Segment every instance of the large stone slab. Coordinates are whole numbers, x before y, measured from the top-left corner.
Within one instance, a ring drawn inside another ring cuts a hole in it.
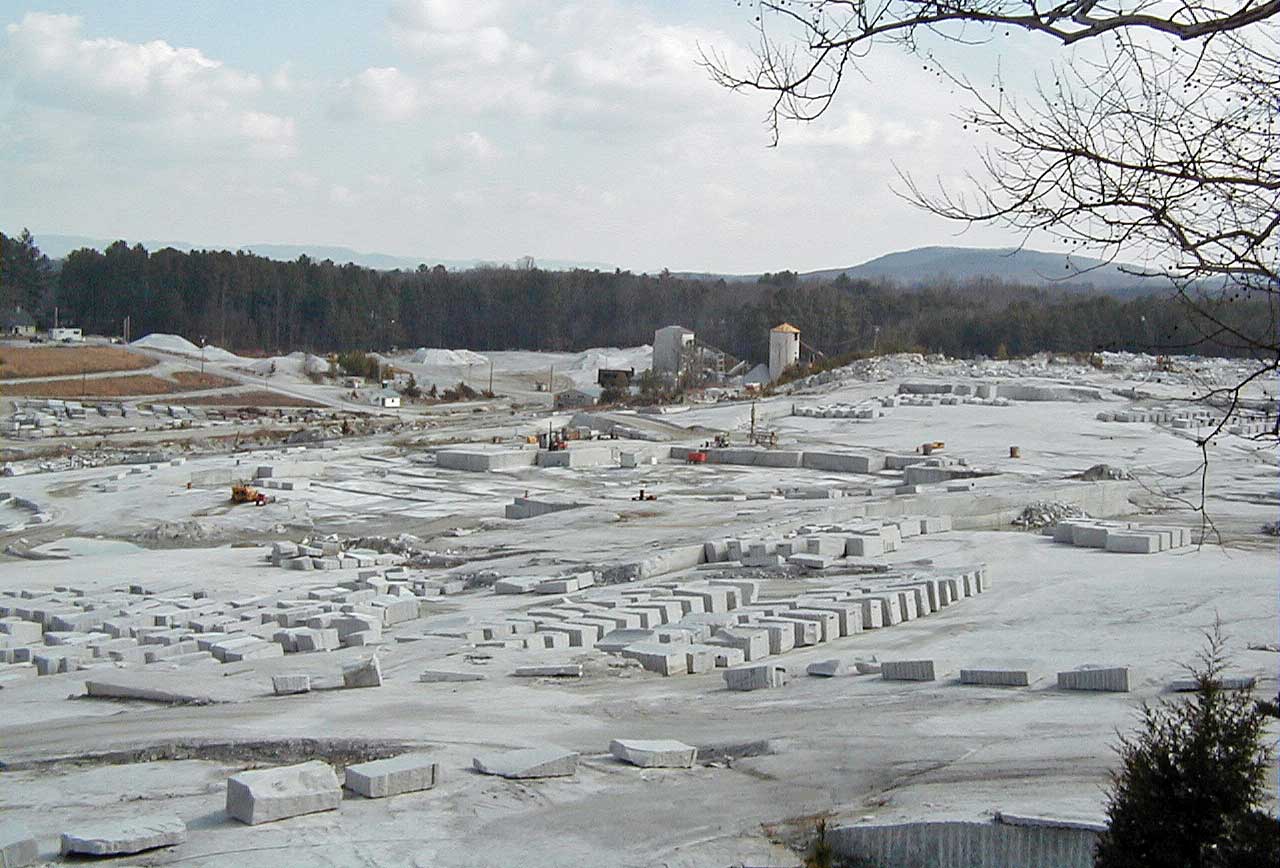
[[[514,779],[566,776],[575,775],[578,758],[578,753],[552,747],[525,749],[473,757],[473,767],[480,773]]]
[[[810,676],[823,677],[837,677],[849,675],[849,669],[845,662],[837,658],[811,662],[806,668],[806,674]]]
[[[307,693],[311,691],[311,679],[309,674],[279,674],[272,677],[273,693],[278,696],[291,695]]]
[[[371,658],[347,665],[343,670],[343,687],[350,688],[378,687],[382,685],[382,675],[379,661],[376,655]]]
[[[405,754],[400,756],[348,766],[345,770],[345,788],[368,798],[380,798],[433,788],[439,780],[439,766],[429,756],[422,754]]]
[[[321,761],[310,761],[302,764],[242,772],[227,781],[226,813],[233,818],[250,825],[274,821],[304,814],[338,809],[342,799],[341,787],[337,776],[332,767]]]
[[[758,664],[733,667],[726,669],[723,674],[728,689],[732,690],[747,691],[785,686],[787,675],[785,667],[777,664]]]
[[[991,686],[1028,686],[1030,682],[1030,676],[1028,671],[1024,669],[994,669],[990,668],[976,669],[968,669],[962,668],[960,672],[960,680],[961,684]]]
[[[437,670],[424,670],[418,680],[423,683],[449,683],[470,682],[486,680],[487,676],[483,673]]]
[[[61,833],[61,855],[107,856],[131,854],[161,847],[179,845],[187,840],[187,828],[185,822],[173,814],[158,814],[120,821],[99,821]]]
[[[1076,670],[1059,672],[1057,678],[1059,689],[1110,692],[1129,692],[1129,669],[1125,667],[1111,667],[1089,666]]]
[[[697,751],[695,747],[673,740],[645,740],[615,739],[610,742],[610,753],[616,758],[641,767],[691,768],[695,762]]]
[[[35,839],[24,826],[12,821],[2,821],[0,825],[0,868],[25,868],[39,861],[38,845]]]
[[[636,660],[645,670],[668,676],[688,673],[688,663],[684,649],[688,643],[638,643],[628,646],[621,651],[621,657]]]
[[[935,669],[933,660],[909,660],[905,661],[881,661],[881,673],[883,680],[914,681],[935,681]]]
[[[158,703],[203,705],[247,698],[246,689],[219,677],[203,677],[183,672],[145,672],[117,670],[108,670],[85,680],[87,696],[102,698],[139,700]]]
[[[747,661],[757,660],[769,654],[769,632],[762,628],[728,627],[719,630],[705,643],[711,645],[721,645],[740,650]]]

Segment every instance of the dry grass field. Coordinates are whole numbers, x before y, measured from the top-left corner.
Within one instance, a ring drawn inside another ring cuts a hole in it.
[[[2,346],[0,350],[0,379],[11,379],[139,370],[155,366],[156,360],[120,347],[108,346],[34,346],[28,347]]]
[[[42,380],[9,383],[0,388],[0,394],[11,397],[40,397],[73,399],[82,398],[113,398],[176,394],[195,390],[219,388],[238,385],[235,381],[208,374],[177,372],[174,381],[147,374],[85,379],[75,377],[53,380]]]
[[[188,405],[205,406],[265,408],[284,407],[317,407],[322,405],[299,397],[261,390],[192,397],[183,399],[183,403]]]

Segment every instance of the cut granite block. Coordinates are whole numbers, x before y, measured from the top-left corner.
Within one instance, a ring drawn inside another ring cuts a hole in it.
[[[1057,678],[1059,689],[1110,692],[1128,692],[1130,688],[1129,681],[1129,669],[1125,667],[1111,667],[1087,666],[1077,670],[1059,672]]]
[[[230,778],[227,783],[226,813],[233,818],[250,825],[274,821],[304,814],[338,809],[342,799],[341,785],[332,767],[321,761],[310,761],[302,764],[243,772]]]
[[[14,821],[0,821],[0,868],[25,868],[39,862],[38,844],[35,839],[24,826]]]
[[[1030,682],[1029,672],[1025,670],[1011,669],[966,669],[962,668],[960,672],[960,680],[961,684],[992,686],[1028,686]]]
[[[120,821],[99,821],[62,833],[60,851],[63,856],[72,855],[105,856],[132,854],[161,847],[179,845],[187,840],[187,828],[185,822],[176,816],[169,814],[158,814]]]
[[[909,660],[907,661],[882,661],[881,666],[881,673],[883,680],[914,681],[935,681],[935,675],[934,660]]]
[[[368,798],[380,798],[429,789],[435,786],[439,779],[438,765],[425,754],[405,754],[399,756],[348,766],[345,770],[345,788]]]
[[[311,688],[311,677],[306,674],[281,674],[272,676],[273,693],[278,696],[300,694],[310,692]]]
[[[779,687],[786,685],[787,673],[784,666],[776,664],[758,664],[727,668],[723,674],[727,688],[731,690],[746,691]]]
[[[660,740],[645,740],[615,739],[610,742],[610,753],[618,759],[640,767],[651,768],[692,768],[696,759],[697,748],[678,741],[668,739]]]
[[[380,664],[376,655],[367,660],[359,661],[343,668],[343,687],[350,688],[378,687],[382,685],[382,677]]]
[[[576,773],[578,753],[553,747],[526,749],[473,757],[473,769],[483,774],[499,776],[512,779],[570,776]]]

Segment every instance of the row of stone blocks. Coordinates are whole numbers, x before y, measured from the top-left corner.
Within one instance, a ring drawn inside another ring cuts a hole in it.
[[[763,657],[781,655],[797,647],[806,647],[925,616],[967,597],[983,592],[988,586],[985,567],[976,567],[952,577],[891,579],[881,583],[866,583],[854,588],[816,590],[801,598],[783,600],[760,601],[721,615],[691,615],[661,630],[621,629],[606,634],[595,644],[599,649],[638,661],[644,669],[664,675],[693,674],[759,661]]]
[[[1150,526],[1131,523],[1106,522],[1087,519],[1068,519],[1046,529],[1045,533],[1052,536],[1055,542],[1069,543],[1077,547],[1103,549],[1109,552],[1148,554],[1188,547],[1194,543],[1190,528],[1178,527]]]
[[[687,630],[695,622],[683,623],[687,618],[729,612],[755,597],[757,584],[750,580],[713,580],[706,583],[669,583],[581,601],[565,600],[554,606],[526,610],[524,619],[508,619],[497,628],[522,629],[532,624],[533,635],[522,641],[526,648],[541,637],[566,637],[568,646],[590,648],[610,634],[622,630],[642,630],[659,632],[680,631],[681,635],[673,637],[659,636],[658,641],[671,638],[690,640]]]
[[[312,590],[307,600],[269,602],[268,597],[217,603],[201,596],[118,605],[116,594],[94,599],[79,590],[68,599],[23,593],[0,603],[0,662],[20,665],[11,673],[0,671],[0,678],[18,677],[20,668],[42,676],[100,665],[143,665],[163,662],[167,667],[278,657],[282,654],[373,644],[381,640],[381,627],[419,617],[421,598],[409,590],[408,582],[390,582],[373,573],[359,581],[344,583],[345,587]],[[269,639],[248,631],[258,623],[284,626]]]
[[[790,539],[770,541],[745,541],[737,539],[709,541],[704,544],[704,557],[707,562],[738,561],[749,567],[779,566],[784,560],[795,565],[816,568],[828,567],[832,560],[843,557],[871,558],[895,551],[901,547],[903,540],[924,534],[942,533],[952,529],[952,521],[949,515],[935,516],[912,516],[875,522],[858,523],[844,527],[840,531],[816,532]]]
[[[1130,688],[1128,667],[1107,667],[1089,666],[1057,673],[1057,686],[1061,689],[1106,692],[1128,692]],[[968,685],[1025,687],[1031,684],[1030,672],[1022,669],[961,668],[959,683]],[[885,661],[880,664],[882,680],[905,681],[936,681],[934,660],[917,660]]]

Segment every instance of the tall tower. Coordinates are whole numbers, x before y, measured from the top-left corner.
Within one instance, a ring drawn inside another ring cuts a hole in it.
[[[784,322],[771,330],[770,335],[769,358],[769,374],[770,382],[775,382],[784,370],[798,362],[800,353],[800,331],[792,325]]]

